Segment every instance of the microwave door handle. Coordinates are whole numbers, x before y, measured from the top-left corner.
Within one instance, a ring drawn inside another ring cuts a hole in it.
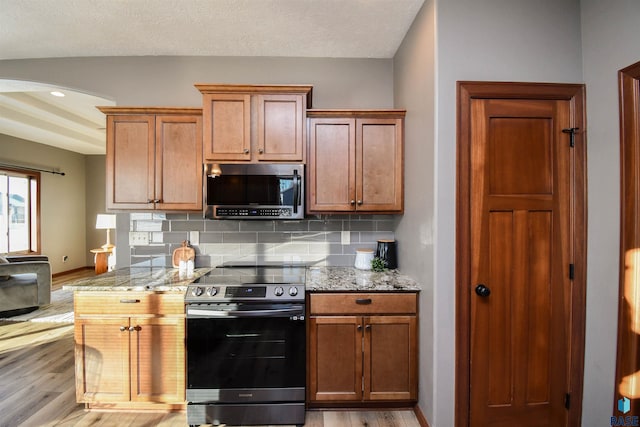
[[[293,205],[293,211],[296,215],[298,212],[298,207],[300,204],[301,194],[300,177],[298,174],[297,170],[294,170],[293,173],[294,174],[293,179],[293,190],[294,196]]]

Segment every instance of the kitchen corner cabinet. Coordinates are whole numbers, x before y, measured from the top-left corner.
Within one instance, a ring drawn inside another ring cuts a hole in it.
[[[101,107],[100,110],[107,115],[106,184],[107,199],[106,204],[107,209],[120,210],[202,210],[202,110],[193,108],[151,108]]]
[[[334,213],[385,213],[394,214],[403,212],[403,166],[404,110],[307,110],[309,130],[307,212],[311,214]]]
[[[185,330],[184,301],[181,293],[163,294],[148,292],[81,291],[74,294],[75,323],[75,352],[76,396],[78,403],[84,403],[90,408],[167,409],[181,409],[185,403],[185,352],[184,348]]]
[[[205,161],[226,162],[251,162],[272,161],[305,162],[306,134],[305,111],[310,106],[312,86],[302,85],[275,86],[271,85],[241,85],[200,84],[196,85],[203,95],[203,142]]]
[[[417,293],[310,293],[309,298],[309,358],[308,399],[310,404],[323,406],[336,403],[395,402],[411,402],[417,399]]]

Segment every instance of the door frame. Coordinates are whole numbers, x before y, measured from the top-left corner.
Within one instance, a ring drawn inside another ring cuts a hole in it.
[[[618,71],[619,89],[620,135],[620,161],[621,175],[620,208],[621,212],[620,223],[620,244],[618,314],[616,371],[614,393],[613,414],[619,414],[617,407],[617,400],[620,395],[618,387],[629,368],[635,371],[640,370],[638,359],[640,348],[636,334],[629,329],[628,309],[625,305],[625,257],[627,250],[640,247],[640,232],[637,219],[640,214],[640,198],[637,194],[640,190],[640,152],[640,124],[638,119],[640,115],[640,62],[638,62]],[[632,414],[637,415],[638,406],[637,399],[633,399]]]
[[[470,340],[471,322],[471,257],[470,248],[471,238],[470,219],[471,205],[471,103],[472,99],[533,99],[570,101],[572,123],[568,123],[567,127],[579,128],[575,134],[573,175],[574,179],[573,186],[575,195],[572,208],[572,222],[575,228],[573,247],[575,265],[571,306],[569,383],[570,403],[568,413],[568,426],[579,427],[581,423],[583,388],[586,294],[587,226],[586,147],[585,86],[581,84],[490,82],[457,81],[457,140],[456,255],[456,315],[455,398],[455,426],[468,427],[470,422],[470,365],[471,345]]]

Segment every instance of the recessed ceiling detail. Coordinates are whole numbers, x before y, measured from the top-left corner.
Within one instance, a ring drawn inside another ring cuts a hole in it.
[[[10,80],[0,80],[0,133],[83,154],[105,154],[105,116],[94,107],[98,105],[115,105],[112,100],[63,88],[38,83]],[[52,96],[51,91],[58,91],[64,93],[64,97]]]

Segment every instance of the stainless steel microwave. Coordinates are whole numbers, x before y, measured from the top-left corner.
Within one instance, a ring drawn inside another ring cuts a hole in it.
[[[210,163],[205,165],[204,206],[204,217],[210,219],[299,219],[304,218],[304,164],[224,164]]]

